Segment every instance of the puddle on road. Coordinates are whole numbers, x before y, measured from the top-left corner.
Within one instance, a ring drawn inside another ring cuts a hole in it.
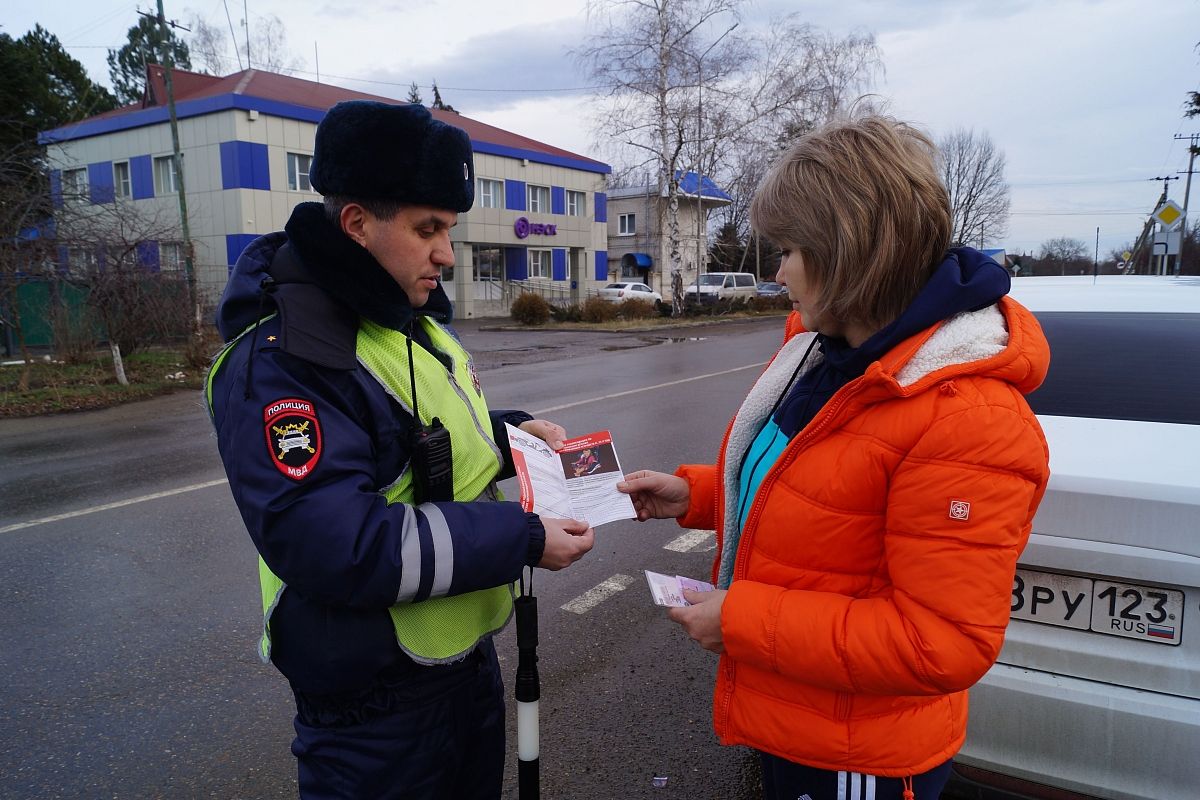
[[[647,346],[676,343],[705,341],[708,337],[639,337],[639,341],[630,343],[608,345],[600,348],[603,351],[608,352],[635,349]]]

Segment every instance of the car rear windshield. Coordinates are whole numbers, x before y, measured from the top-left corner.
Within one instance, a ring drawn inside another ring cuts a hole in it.
[[[1043,385],[1027,399],[1037,414],[1192,424],[1200,424],[1200,313],[1042,312],[1036,314],[1051,347],[1050,369]]]

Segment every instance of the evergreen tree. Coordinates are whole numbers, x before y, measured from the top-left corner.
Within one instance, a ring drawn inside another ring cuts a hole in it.
[[[112,94],[89,78],[83,65],[66,52],[57,38],[39,25],[17,40],[0,33],[0,73],[6,77],[0,83],[0,109],[4,110],[0,130],[0,151],[6,158],[19,150],[31,157],[35,151],[38,133],[115,108],[117,103]]]
[[[420,93],[420,89],[415,81],[410,85],[407,102],[413,104],[423,104],[423,100]]]
[[[456,109],[452,106],[443,102],[440,92],[435,80],[432,85],[432,90],[434,94],[434,101],[429,107],[433,109],[448,111],[457,113]]]
[[[154,18],[144,16],[139,18],[139,22],[128,30],[128,42],[118,50],[109,50],[107,58],[111,81],[118,101],[127,104],[141,101],[145,87],[146,64],[162,62],[165,42],[173,66],[187,70],[191,69],[190,52],[187,43],[180,38],[168,27],[164,38],[163,28]]]

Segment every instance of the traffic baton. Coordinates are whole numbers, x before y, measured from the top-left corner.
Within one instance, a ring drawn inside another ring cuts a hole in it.
[[[517,708],[518,764],[518,787],[520,800],[540,800],[539,748],[539,710],[540,684],[537,665],[538,624],[536,599],[532,593],[532,567],[527,590],[523,574],[521,580],[521,596],[514,601],[518,652],[515,692]]]

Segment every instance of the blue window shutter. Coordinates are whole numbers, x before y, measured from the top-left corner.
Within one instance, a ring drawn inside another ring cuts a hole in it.
[[[605,251],[596,251],[595,256],[595,280],[604,281],[608,280],[608,253]]]
[[[151,271],[158,271],[160,266],[160,258],[159,245],[158,241],[145,241],[138,243],[136,247],[139,263]]]
[[[62,179],[62,170],[52,170],[50,173],[50,187],[52,203],[55,208],[61,208],[63,204]]]
[[[251,189],[270,190],[270,183],[267,145],[236,140],[219,143],[223,189]]]
[[[130,158],[131,186],[133,199],[137,200],[154,197],[153,169],[151,156],[147,155]]]
[[[565,187],[551,186],[551,213],[561,215],[566,213],[565,192]]]
[[[607,197],[606,193],[600,192],[596,192],[594,195],[595,221],[605,223],[607,222]]]
[[[528,276],[528,261],[526,248],[520,247],[505,248],[505,277],[509,280],[525,280]]]
[[[252,188],[270,191],[271,187],[269,169],[268,146],[264,144],[251,143],[247,145],[250,152]]]
[[[219,148],[222,182],[222,189],[230,189],[239,188],[237,180],[238,175],[237,164],[237,142],[233,141],[219,143]]]
[[[112,163],[111,161],[88,164],[88,176],[90,203],[97,204],[114,202],[115,198]]]
[[[231,267],[236,264],[237,260],[246,247],[258,237],[258,234],[241,234],[226,234],[227,258],[227,263]]]
[[[552,279],[558,281],[567,280],[567,254],[566,249],[560,248],[554,248],[552,251]]]
[[[505,206],[506,210],[524,211],[527,207],[526,188],[526,183],[522,181],[510,180],[505,180]]]

